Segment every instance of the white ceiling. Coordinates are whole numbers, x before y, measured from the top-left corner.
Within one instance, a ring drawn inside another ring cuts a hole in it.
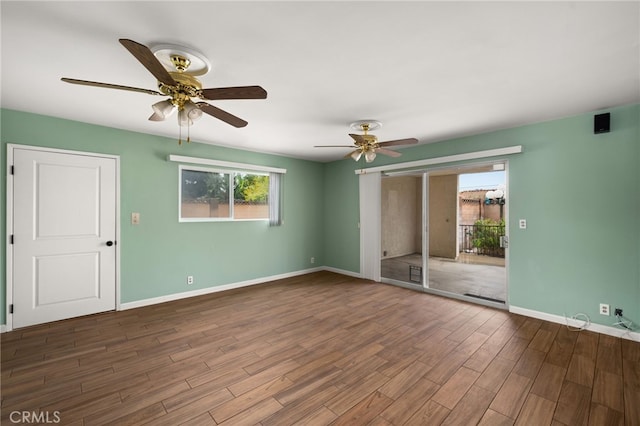
[[[339,160],[349,149],[313,148],[317,145],[351,144],[349,122],[364,119],[380,120],[384,126],[375,132],[380,141],[413,137],[427,143],[640,102],[640,2],[382,2],[378,1],[218,2],[19,2],[1,1],[2,68],[1,107],[175,138],[179,135],[177,121],[150,122],[151,105],[159,99],[145,94],[61,83],[61,76],[152,89],[157,89],[155,79],[117,40],[125,37],[149,46],[159,43],[176,43],[202,51],[214,65],[210,73],[200,78],[205,87],[260,85],[268,91],[267,100],[232,100],[209,102],[250,122],[240,130],[205,114],[190,130],[193,141],[322,161]]]

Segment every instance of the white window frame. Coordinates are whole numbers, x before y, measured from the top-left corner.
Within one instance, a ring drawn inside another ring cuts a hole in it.
[[[283,190],[282,186],[283,178],[287,171],[286,169],[267,166],[239,163],[205,158],[192,157],[171,154],[167,156],[167,161],[182,163],[213,166],[217,169],[206,168],[206,171],[212,170],[216,172],[230,173],[235,171],[242,173],[260,174],[264,173],[270,176],[270,183],[269,218],[265,219],[270,226],[279,226],[283,224]],[[179,169],[178,178],[178,186],[179,190],[178,201],[178,217],[180,222],[201,222],[224,221],[247,221],[264,220],[262,219],[233,219],[232,213],[230,218],[186,218],[182,221],[181,214],[182,190],[182,173]],[[271,200],[272,190],[272,174],[280,175],[277,181],[277,200]],[[189,166],[190,169],[197,170],[195,166]],[[276,201],[278,205],[272,205]],[[223,168],[221,172],[218,167]],[[232,209],[233,203],[230,204]]]
[[[235,184],[234,179],[235,174],[247,174],[263,176],[268,176],[270,174],[262,171],[248,170],[234,170],[230,169],[214,168],[195,166],[180,164],[178,170],[178,216],[179,222],[232,222],[261,221],[268,222],[270,217],[260,218],[254,218],[238,219],[234,217],[235,200],[234,197]],[[184,170],[201,172],[225,174],[229,176],[229,217],[182,217],[182,176]]]

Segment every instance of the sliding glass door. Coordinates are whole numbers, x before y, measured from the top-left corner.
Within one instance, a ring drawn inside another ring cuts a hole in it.
[[[383,173],[380,182],[380,272],[382,281],[389,283],[497,306],[505,304],[507,299],[506,268],[506,171],[504,162],[429,169],[407,172]]]

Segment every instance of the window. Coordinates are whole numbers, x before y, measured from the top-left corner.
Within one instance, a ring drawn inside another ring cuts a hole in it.
[[[212,169],[188,166],[180,166],[180,221],[249,220],[270,220],[270,206],[269,202],[270,188],[270,177],[268,173],[248,171],[233,171]]]
[[[230,162],[221,160],[173,155],[169,155],[166,160],[174,162],[217,167],[209,168],[179,165],[179,221],[254,220],[268,220],[270,226],[279,226],[283,224],[284,188],[284,177],[286,169],[267,166]],[[245,206],[253,202],[255,206],[260,205],[260,207],[251,209],[239,207],[244,202]],[[242,214],[239,210],[246,210]],[[265,197],[265,187],[267,192]]]

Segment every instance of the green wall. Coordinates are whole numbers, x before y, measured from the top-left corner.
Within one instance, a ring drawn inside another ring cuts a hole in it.
[[[43,146],[119,155],[121,159],[121,282],[122,303],[302,270],[318,265],[359,273],[358,178],[353,171],[366,165],[344,160],[324,164],[194,143],[178,147],[175,140],[8,110],[1,111],[2,156],[0,167],[2,173],[0,213],[4,219],[6,178],[6,143]],[[599,302],[624,309],[625,317],[640,324],[640,129],[640,105],[611,108],[611,133],[593,135],[593,113],[404,149],[400,159],[378,156],[375,166],[518,145],[523,145],[523,153],[509,156],[509,215],[510,234],[509,305],[556,315],[586,313],[594,323],[611,325],[614,319],[597,314]],[[261,222],[216,223],[177,223],[177,164],[165,161],[168,153],[287,168],[285,182],[285,225],[272,228]],[[4,283],[0,291],[0,322],[5,323]],[[130,226],[130,212],[141,212],[141,225]],[[518,230],[517,220],[527,218],[528,230]],[[186,274],[195,276],[195,285],[186,286]],[[5,220],[0,221],[0,235],[5,239]],[[0,275],[5,276],[5,258],[2,254]],[[308,259],[317,258],[313,266]]]
[[[640,131],[640,105],[611,108],[611,133],[593,135],[593,113],[531,125],[403,149],[401,158],[395,159],[379,156],[372,166],[377,166],[518,145],[523,145],[523,153],[509,156],[509,223],[510,227],[509,302],[511,306],[557,315],[586,313],[595,324],[612,325],[615,318],[598,315],[599,302],[624,309],[624,316],[640,325]],[[358,179],[353,170],[367,166],[363,162],[341,161],[325,165],[325,232],[324,249],[326,266],[359,272]],[[520,218],[527,219],[528,229],[520,230],[517,223]]]
[[[11,143],[119,155],[121,171],[121,236],[119,244],[121,252],[121,299],[123,303],[215,286],[300,271],[324,264],[322,249],[322,223],[323,165],[319,163],[225,148],[196,143],[177,145],[177,140],[136,133],[9,110],[2,110],[1,123],[2,157],[1,166],[2,219],[0,234],[5,242],[6,180],[6,144]],[[178,194],[178,164],[165,160],[169,154],[199,157],[269,166],[287,169],[284,191],[284,225],[270,228],[266,221],[189,223],[179,223],[177,218]],[[0,323],[5,323],[5,254],[1,256]],[[141,213],[141,224],[136,226],[129,224],[132,211]],[[187,286],[186,275],[194,275],[194,284]],[[315,264],[309,263],[312,256],[317,260]]]

